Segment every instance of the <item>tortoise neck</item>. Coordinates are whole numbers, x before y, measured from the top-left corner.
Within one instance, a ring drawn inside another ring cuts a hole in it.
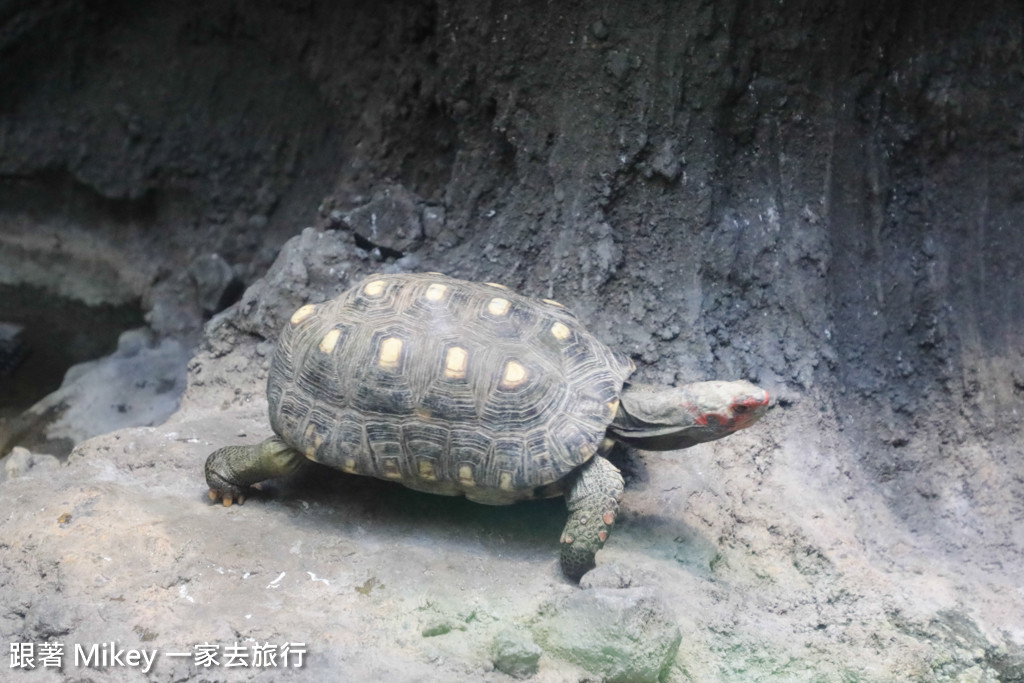
[[[609,436],[625,445],[646,450],[673,450],[686,448],[717,437],[707,434],[706,421],[701,420],[701,409],[698,403],[678,388],[667,388],[651,385],[630,383],[623,389],[617,413],[609,427]]]
[[[769,407],[769,393],[745,380],[696,382],[677,387],[660,389],[642,385],[629,385],[621,394],[619,411],[609,427],[609,435],[627,445],[650,450],[675,450],[718,439],[750,426],[763,416]]]

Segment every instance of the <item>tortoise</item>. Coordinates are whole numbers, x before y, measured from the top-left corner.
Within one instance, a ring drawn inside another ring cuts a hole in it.
[[[209,455],[205,470],[211,500],[243,503],[249,485],[295,471],[307,459],[347,472],[397,482],[412,489],[497,505],[564,494],[570,516],[561,537],[561,568],[574,581],[595,566],[595,555],[607,540],[625,484],[619,470],[604,457],[615,442],[647,450],[675,450],[723,437],[756,422],[768,410],[768,392],[746,381],[702,382],[664,388],[628,383],[634,362],[597,340],[561,303],[518,295],[496,283],[473,283],[433,273],[373,275],[328,302],[300,306],[286,324],[272,358],[267,387],[270,423],[275,435],[257,445],[223,447]]]

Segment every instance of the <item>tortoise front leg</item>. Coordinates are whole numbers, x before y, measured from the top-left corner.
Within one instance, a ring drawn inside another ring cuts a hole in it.
[[[588,571],[595,567],[595,555],[603,546],[613,525],[624,486],[624,481],[618,469],[603,457],[597,456],[582,466],[575,481],[566,496],[569,518],[561,537],[561,565],[563,573],[576,582]]]
[[[277,437],[272,437],[256,445],[241,445],[224,447],[212,453],[207,459],[205,470],[211,500],[223,499],[224,507],[230,506],[235,499],[240,504],[244,503],[246,490],[250,485],[269,479],[284,476],[295,472],[305,461],[305,457],[293,449]]]

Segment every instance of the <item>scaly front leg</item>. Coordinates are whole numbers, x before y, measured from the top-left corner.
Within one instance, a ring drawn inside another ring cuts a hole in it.
[[[596,456],[582,467],[566,497],[569,517],[561,538],[561,565],[563,573],[571,579],[578,582],[583,575],[595,566],[595,555],[603,546],[613,525],[624,486],[623,479],[618,469],[603,457]]]
[[[290,447],[277,437],[272,437],[257,445],[228,446],[215,451],[208,457],[205,468],[206,479],[210,489],[209,495],[211,500],[223,499],[224,506],[228,508],[235,500],[240,504],[244,503],[246,489],[253,484],[269,479],[284,476],[295,472],[305,460],[304,456]]]

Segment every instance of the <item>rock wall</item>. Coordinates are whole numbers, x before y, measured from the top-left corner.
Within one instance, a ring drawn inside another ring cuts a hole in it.
[[[1022,394],[1021,308],[1024,112],[1023,9],[1016,3],[733,2],[722,3],[437,3],[215,2],[191,9],[156,3],[0,3],[0,88],[11,95],[0,102],[0,243],[6,254],[49,255],[57,235],[73,255],[102,252],[143,300],[157,331],[188,335],[203,317],[191,264],[217,252],[251,288],[207,325],[182,410],[159,430],[119,432],[82,445],[69,467],[4,483],[17,511],[6,524],[2,558],[12,572],[0,591],[35,591],[0,621],[9,639],[111,639],[99,624],[124,616],[139,635],[161,620],[160,647],[189,647],[192,640],[309,633],[317,671],[502,680],[489,649],[494,638],[528,652],[557,639],[542,624],[569,622],[573,603],[553,566],[559,506],[492,511],[346,481],[314,494],[312,513],[294,489],[227,513],[200,504],[202,460],[212,447],[265,435],[261,384],[275,331],[294,308],[376,270],[439,270],[561,300],[607,343],[632,355],[642,380],[672,384],[707,377],[746,377],[771,389],[777,406],[752,433],[677,455],[631,454],[624,515],[598,562],[620,573],[589,590],[656,590],[683,638],[660,680],[813,679],[1024,680]],[[81,540],[112,543],[128,559],[144,526],[119,526],[129,499],[154,486],[157,496],[138,513],[159,526],[173,508],[151,590],[126,559],[116,581],[133,586],[130,606],[91,601],[80,592],[94,574],[61,568]],[[539,656],[540,681],[614,675],[567,644]],[[79,535],[22,510],[46,490],[79,519]],[[301,575],[312,567],[329,584],[273,584],[279,570]],[[228,593],[259,607],[258,625],[230,608]],[[403,552],[423,563],[423,574],[400,571]],[[342,637],[370,629],[377,641],[353,646]],[[58,591],[70,605],[64,615],[44,597]],[[253,527],[261,530],[254,546],[234,545]],[[209,618],[209,630],[184,623],[199,612]],[[59,577],[36,589],[43,564]],[[259,587],[237,579],[259,565]],[[228,560],[203,563],[226,544]],[[381,659],[395,647],[400,654],[390,669]]]

